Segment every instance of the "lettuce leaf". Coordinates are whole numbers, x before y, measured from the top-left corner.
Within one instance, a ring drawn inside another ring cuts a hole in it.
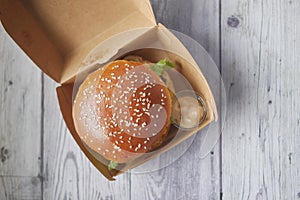
[[[118,163],[113,161],[110,161],[108,166],[108,170],[110,170],[110,171],[114,169],[118,166]]]
[[[165,58],[166,59],[163,59],[158,62],[152,66],[151,65],[151,70],[155,72],[158,76],[162,76],[163,72],[171,68],[174,68],[175,67],[174,63],[173,63],[169,61]]]

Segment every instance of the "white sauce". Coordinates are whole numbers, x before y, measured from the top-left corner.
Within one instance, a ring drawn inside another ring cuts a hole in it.
[[[187,128],[185,129],[193,128],[197,127],[199,124],[203,116],[204,112],[204,110],[202,106],[196,98],[191,96],[184,96],[178,98],[177,106],[175,106],[175,110],[173,110],[173,118],[174,122],[182,128]]]

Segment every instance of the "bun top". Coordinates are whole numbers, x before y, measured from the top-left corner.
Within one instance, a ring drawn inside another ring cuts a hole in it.
[[[84,82],[80,86],[73,105],[73,119],[77,132],[85,144],[93,150],[107,159],[119,163],[126,163],[151,150],[161,145],[169,130],[171,114],[171,97],[168,89],[158,75],[140,62],[136,62],[123,60],[119,60],[110,63],[104,67],[97,70],[88,76]]]

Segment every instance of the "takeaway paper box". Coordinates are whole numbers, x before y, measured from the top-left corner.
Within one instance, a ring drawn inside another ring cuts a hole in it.
[[[90,0],[86,1],[76,0],[71,1],[63,0],[50,0],[46,1],[34,0],[0,0],[0,16],[1,22],[8,33],[15,41],[37,65],[40,69],[61,85],[56,89],[62,114],[65,121],[72,135],[81,149],[98,170],[109,180],[114,180],[113,177],[127,170],[135,167],[170,149],[218,118],[213,96],[207,83],[196,63],[183,45],[171,32],[162,25],[157,25],[149,0],[124,0],[120,1],[104,0]],[[120,171],[109,171],[107,167],[108,162],[101,162],[102,158],[84,145],[75,130],[72,117],[72,97],[75,78],[84,66],[88,66],[87,61],[91,61],[87,55],[94,57],[99,62],[106,62],[125,55],[131,51],[153,61],[159,60],[162,56],[166,56],[181,66],[181,73],[188,78],[196,92],[203,96],[207,105],[207,115],[205,120],[196,130],[180,135],[171,141],[162,146],[159,150],[141,157],[128,164]]]

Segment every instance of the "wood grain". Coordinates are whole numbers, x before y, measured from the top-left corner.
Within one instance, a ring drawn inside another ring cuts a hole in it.
[[[220,65],[227,91],[228,98],[227,117],[222,136],[222,148],[217,145],[209,156],[201,160],[197,156],[202,139],[200,135],[196,136],[191,146],[183,156],[171,165],[155,172],[139,174],[133,172],[122,175],[114,182],[108,182],[89,162],[79,149],[65,126],[60,113],[55,92],[56,83],[41,74],[39,70],[14,43],[0,25],[0,199],[80,199],[204,199],[265,199],[300,199],[300,117],[299,90],[300,62],[300,2],[296,0],[263,0],[251,1],[233,0],[229,1],[219,0],[151,0],[158,21],[170,28],[187,34],[204,46],[216,63]],[[157,160],[157,165],[161,165],[161,160]]]
[[[41,189],[40,178],[38,177],[32,177],[12,176],[0,176],[0,199],[3,200],[37,200],[41,199]]]
[[[39,177],[40,177],[41,149],[41,91],[41,73],[30,60],[5,32],[2,26],[0,26],[0,104],[0,173],[1,185],[0,189],[1,199],[35,199],[40,196],[41,183]]]
[[[44,81],[44,152],[44,199],[75,199],[79,200],[84,199],[129,199],[130,192],[130,176],[126,174],[119,176],[117,181],[113,182],[110,182],[98,172],[96,168],[92,165],[81,151],[67,129],[61,115],[56,95],[56,83],[45,76]]]
[[[300,199],[300,182],[300,155],[299,120],[300,106],[298,100],[299,96],[300,56],[300,20],[300,1],[261,0],[257,1],[249,1],[234,0],[222,2],[222,70],[228,93],[229,106],[226,126],[223,134],[222,149],[223,199]]]
[[[197,135],[188,151],[179,159],[167,167],[154,172],[139,174],[132,172],[131,181],[131,198],[134,199],[220,199],[220,161],[219,142],[210,155],[201,160],[198,157],[200,144],[203,139],[201,135]],[[219,61],[219,15],[218,11],[219,1],[204,1],[200,0],[196,1],[170,0],[151,0],[156,15],[157,21],[162,23],[169,28],[186,34],[192,37],[202,44],[206,48],[218,64]]]

